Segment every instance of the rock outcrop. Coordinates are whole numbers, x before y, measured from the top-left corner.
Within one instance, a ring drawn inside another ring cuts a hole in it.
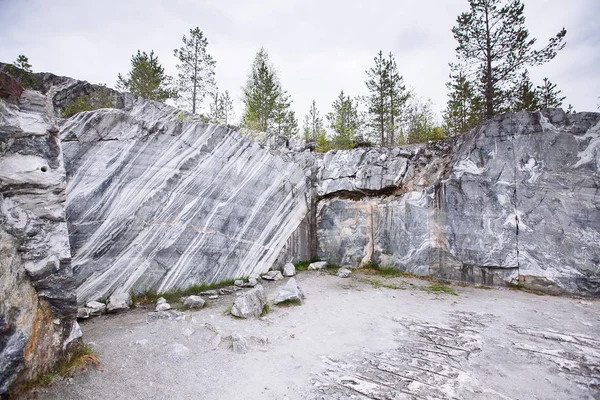
[[[0,85],[12,93],[8,100],[0,99],[0,397],[7,393],[11,385],[32,378],[51,369],[81,334],[76,321],[77,307],[65,213],[66,193],[66,178],[57,126],[53,115],[51,98],[30,90],[13,90],[19,84],[7,84],[10,77],[3,76]]]
[[[518,284],[547,292],[600,296],[600,113],[565,114],[561,109],[545,112],[508,114],[499,116],[461,137],[414,148],[409,154],[398,153],[398,157],[406,157],[408,166],[402,176],[387,171],[402,172],[404,161],[386,166],[385,160],[377,159],[381,169],[364,174],[363,156],[345,154],[339,166],[329,164],[328,170],[345,171],[337,179],[343,179],[338,192],[328,191],[318,206],[318,254],[335,264],[357,266],[371,262],[422,275],[431,275],[446,279],[486,284]],[[349,179],[359,183],[347,185]],[[353,153],[365,154],[363,149]],[[353,186],[361,189],[347,191]]]

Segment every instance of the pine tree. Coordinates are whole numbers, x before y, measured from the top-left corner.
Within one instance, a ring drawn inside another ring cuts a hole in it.
[[[353,148],[356,143],[356,137],[361,125],[358,113],[358,102],[347,96],[345,96],[342,90],[337,99],[333,102],[332,107],[333,111],[326,115],[329,125],[333,132],[332,144],[334,148],[347,149]]]
[[[316,107],[316,103],[313,98],[309,112],[305,117],[304,122],[303,129],[303,133],[305,142],[316,142],[319,137],[325,136],[325,131],[323,127],[323,119],[319,116],[319,112]]]
[[[28,58],[24,55],[19,55],[16,61],[11,65],[6,65],[6,72],[15,78],[22,86],[26,88],[30,88],[34,86],[36,82],[33,76],[32,66],[29,62]]]
[[[525,27],[524,7],[520,0],[469,0],[470,10],[458,16],[456,26],[451,30],[459,45],[456,49],[458,58],[465,68],[477,77],[473,82],[479,85],[485,108],[485,117],[490,118],[503,110],[507,107],[508,94],[516,82],[520,70],[529,65],[540,65],[554,58],[559,50],[563,48],[566,32],[564,28],[540,50],[533,50],[536,39],[530,39],[528,31]]]
[[[297,121],[294,113],[290,108],[292,102],[289,95],[282,88],[274,68],[271,64],[266,50],[262,47],[257,53],[251,68],[246,85],[243,90],[245,108],[243,118],[243,126],[256,131],[264,132],[268,135],[279,134],[289,137],[297,134]]]
[[[163,68],[152,50],[149,54],[138,50],[136,54],[131,57],[131,71],[124,78],[120,73],[118,76],[117,85],[117,89],[126,91],[146,99],[163,102],[171,98],[175,98],[176,94],[174,90],[170,88],[172,78],[166,75]]]
[[[521,74],[521,80],[518,85],[512,108],[513,111],[535,111],[539,109],[539,102],[538,95],[529,77],[527,69]]]
[[[230,96],[229,92],[226,90],[224,93],[216,92],[211,95],[213,100],[210,105],[209,120],[213,123],[226,125],[232,122],[235,117],[234,111],[233,100]]]
[[[556,84],[552,84],[548,78],[544,78],[542,86],[537,86],[537,95],[539,99],[539,109],[546,110],[552,108],[560,108],[565,97],[566,96],[560,97],[561,90],[556,90]]]
[[[370,93],[369,97],[367,98],[368,110],[370,114],[370,126],[378,137],[381,147],[386,146],[387,142],[386,137],[386,129],[389,119],[388,112],[390,107],[388,105],[388,97],[390,82],[388,72],[387,62],[383,57],[381,49],[376,58],[374,56],[375,66],[366,71],[368,79],[365,83]]]
[[[207,51],[208,42],[202,31],[197,27],[194,29],[190,29],[190,37],[188,38],[184,35],[182,39],[183,46],[174,50],[174,55],[180,61],[177,66],[178,72],[178,89],[181,101],[186,105],[191,107],[191,111],[195,114],[206,95],[215,91],[216,85],[214,77],[215,62],[212,57]]]
[[[402,76],[398,72],[395,60],[391,52],[390,53],[386,65],[388,80],[387,90],[388,104],[388,121],[389,145],[394,146],[396,143],[396,129],[400,124],[405,105],[411,95],[406,90]]]
[[[463,72],[459,70],[458,74],[450,75],[452,81],[445,84],[450,91],[448,95],[449,99],[443,115],[445,129],[449,136],[456,136],[469,130],[478,124],[482,120],[481,111],[481,102],[475,91],[472,84],[466,78]]]
[[[438,129],[436,129],[435,119],[431,101],[424,102],[419,98],[415,96],[412,96],[412,102],[408,105],[406,135],[406,142],[409,144],[426,142],[426,141],[439,139],[444,134]]]

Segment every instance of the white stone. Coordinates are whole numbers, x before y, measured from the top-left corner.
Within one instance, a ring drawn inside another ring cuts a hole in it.
[[[205,301],[199,296],[192,295],[187,297],[184,302],[184,307],[187,309],[200,309],[204,307],[205,303]]]
[[[262,312],[267,301],[264,289],[262,285],[257,285],[256,287],[244,293],[237,297],[232,307],[231,312],[232,315],[242,318],[258,317]]]
[[[298,285],[295,278],[290,278],[286,284],[280,289],[276,298],[272,303],[277,304],[288,301],[297,302],[301,303],[305,297],[302,291]]]
[[[128,310],[132,304],[131,296],[127,293],[117,293],[110,296],[107,303],[107,313],[114,313],[122,311]]]
[[[341,278],[347,278],[351,276],[352,272],[352,271],[344,267],[340,267],[337,272],[337,276]]]
[[[320,270],[324,268],[328,265],[328,262],[326,261],[319,261],[321,262],[316,262],[312,263],[308,266],[308,270]]]
[[[286,263],[284,266],[283,271],[283,275],[286,277],[291,277],[295,275],[296,274],[296,270],[294,265],[291,263]]]

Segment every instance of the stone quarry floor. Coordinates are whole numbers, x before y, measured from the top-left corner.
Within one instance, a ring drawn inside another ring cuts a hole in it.
[[[410,399],[600,399],[600,301],[539,295],[513,290],[450,286],[456,295],[429,289],[433,283],[412,278],[386,278],[360,274],[344,279],[322,272],[301,272],[296,278],[307,297],[302,306],[273,307],[268,316],[254,320],[239,320],[223,314],[233,301],[233,294],[213,301],[203,310],[187,314],[183,320],[162,320],[147,322],[148,308],[140,307],[124,314],[99,317],[82,323],[85,341],[92,344],[101,361],[101,370],[90,369],[86,374],[59,381],[31,395],[40,399]],[[234,353],[228,336],[236,333],[246,337],[250,350],[244,354]],[[274,298],[285,280],[264,284],[269,300]]]

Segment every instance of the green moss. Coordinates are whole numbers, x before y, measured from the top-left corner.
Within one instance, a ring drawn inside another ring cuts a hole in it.
[[[277,304],[277,306],[281,307],[298,306],[302,304],[303,303],[299,300],[295,299],[290,299],[286,300]]]
[[[267,302],[263,307],[263,309],[260,315],[259,314],[259,318],[261,318],[267,315],[267,314],[271,312],[271,308],[269,304]]]
[[[296,271],[305,271],[307,270],[309,265],[312,263],[320,261],[319,259],[315,258],[312,259],[307,261],[301,261],[296,264],[295,263],[295,267]]]
[[[431,285],[428,287],[424,287],[426,288],[422,289],[429,293],[439,294],[440,293],[444,293],[456,296],[458,296],[458,294],[450,288],[446,286],[442,285]]]

